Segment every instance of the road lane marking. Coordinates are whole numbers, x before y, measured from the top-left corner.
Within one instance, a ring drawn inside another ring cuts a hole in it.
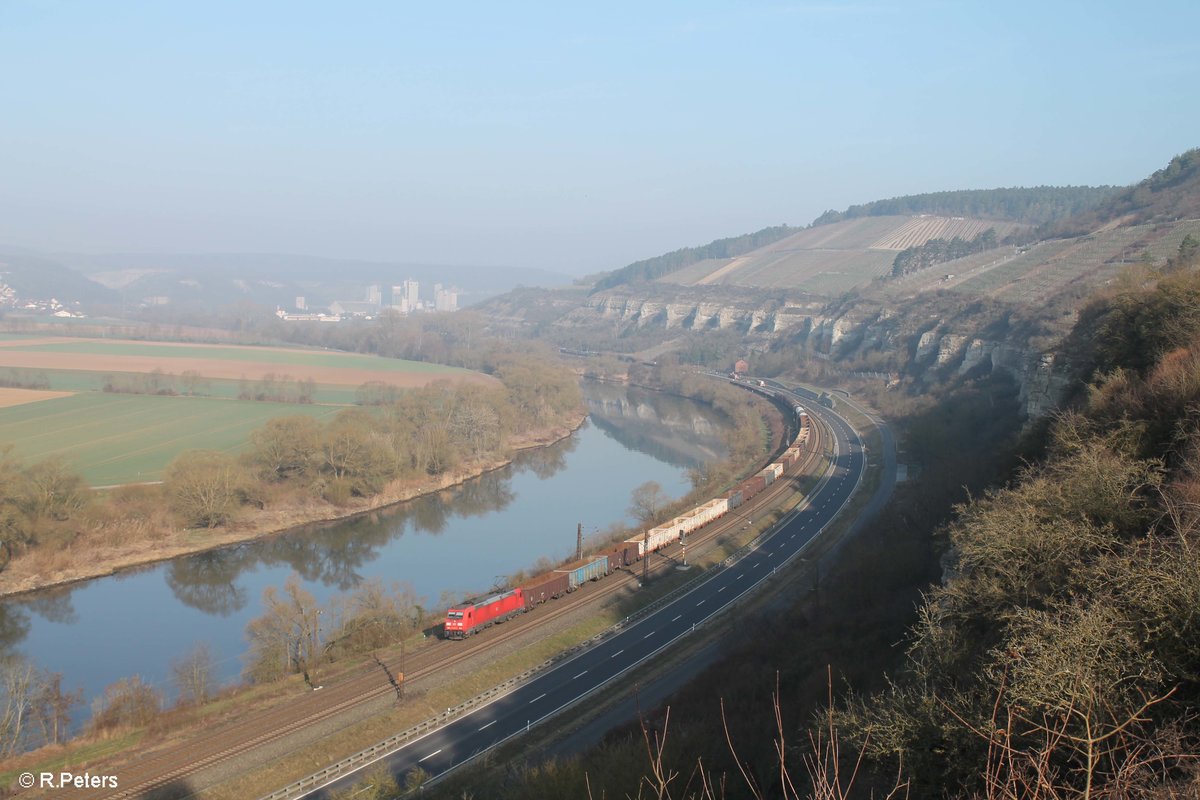
[[[443,749],[438,749],[438,750],[418,760],[418,764],[441,753]]]
[[[696,605],[698,608],[701,604],[702,606],[706,600],[702,599]]]
[[[528,702],[530,704],[534,703],[543,698],[547,695],[544,693]]]
[[[573,679],[577,679],[587,674],[589,670],[585,670],[573,677]]]
[[[679,614],[674,618],[670,621],[673,622],[677,621],[682,618],[682,614]]]
[[[722,592],[728,587],[724,586],[723,586],[718,589],[718,592]]]
[[[739,573],[736,577],[737,580],[739,580],[743,578],[744,577],[744,573]]]
[[[613,654],[610,658],[614,658],[624,653],[624,649],[621,650]]]
[[[644,639],[648,638],[656,633],[656,631],[652,631],[649,633],[642,637]]]
[[[492,720],[477,730],[481,731],[495,724],[496,720]]]

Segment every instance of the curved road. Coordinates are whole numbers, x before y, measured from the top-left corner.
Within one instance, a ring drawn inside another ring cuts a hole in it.
[[[828,525],[849,500],[864,472],[864,451],[856,432],[839,416],[825,408],[812,408],[807,411],[821,420],[832,433],[833,467],[802,508],[790,513],[765,536],[760,545],[713,574],[690,591],[629,626],[490,703],[471,712],[382,758],[392,773],[401,777],[418,767],[434,779],[550,717],[611,682],[610,691],[619,689],[618,677],[651,658],[768,579],[778,567],[801,554],[806,544]],[[323,798],[328,790],[353,785],[359,773],[352,773],[306,796]]]

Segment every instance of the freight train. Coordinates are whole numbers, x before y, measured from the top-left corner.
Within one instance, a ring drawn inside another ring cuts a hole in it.
[[[683,540],[686,535],[715,520],[753,498],[798,462],[809,437],[811,422],[803,407],[795,406],[798,433],[778,461],[770,464],[732,490],[729,494],[709,501],[665,523],[609,547],[598,553],[530,579],[516,587],[477,601],[469,601],[448,609],[444,624],[444,637],[448,639],[464,639],[493,625],[507,621],[544,603],[575,591],[587,582],[598,580],[645,557],[649,553]]]

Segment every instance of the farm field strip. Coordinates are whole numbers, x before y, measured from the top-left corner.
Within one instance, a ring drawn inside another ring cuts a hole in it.
[[[269,403],[200,398],[112,395],[89,393],[0,410],[0,442],[12,443],[17,454],[33,459],[58,455],[68,460],[94,486],[157,479],[167,464],[182,450],[193,448],[214,449],[233,452],[245,446],[249,432],[275,417],[298,413],[320,418],[337,413],[336,407]]]
[[[397,372],[461,373],[465,370],[433,364],[357,354],[267,347],[194,345],[181,343],[151,343],[89,340],[83,339],[51,342],[43,339],[35,343],[9,345],[6,350],[19,351],[117,357],[144,357],[263,363],[280,366],[301,366]]]
[[[357,386],[370,381],[379,381],[401,386],[422,386],[440,377],[459,380],[492,381],[481,374],[447,368],[445,372],[366,369],[358,366],[282,365],[270,362],[253,362],[218,359],[181,359],[166,362],[155,356],[122,355],[92,356],[75,353],[5,347],[0,349],[0,367],[18,367],[33,369],[79,370],[93,372],[121,372],[140,373],[193,371],[206,378],[241,379],[255,380],[268,375],[279,377],[286,373],[293,379],[311,379],[318,383]]]
[[[43,369],[28,367],[5,367],[0,364],[0,380],[10,380],[26,382],[45,380],[50,390],[66,392],[102,392],[106,376],[128,379],[146,374],[137,372]],[[238,399],[243,388],[254,389],[255,382],[250,380],[204,377],[199,382],[194,396],[216,398]],[[319,404],[352,405],[357,402],[357,387],[343,384],[317,383],[312,402]],[[185,391],[179,375],[172,373],[163,373],[168,381],[174,380],[174,388],[183,396],[193,396]],[[294,378],[279,372],[275,379],[280,380],[286,377],[294,382]]]
[[[0,408],[6,408],[29,404],[62,397],[69,396],[70,392],[60,392],[44,390],[37,390],[18,388],[10,388],[0,387]]]

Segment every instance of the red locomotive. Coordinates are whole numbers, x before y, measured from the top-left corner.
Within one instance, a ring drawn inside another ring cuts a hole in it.
[[[468,603],[448,609],[444,628],[446,639],[462,639],[483,629],[510,619],[527,610],[521,587],[517,588],[475,603]]]

